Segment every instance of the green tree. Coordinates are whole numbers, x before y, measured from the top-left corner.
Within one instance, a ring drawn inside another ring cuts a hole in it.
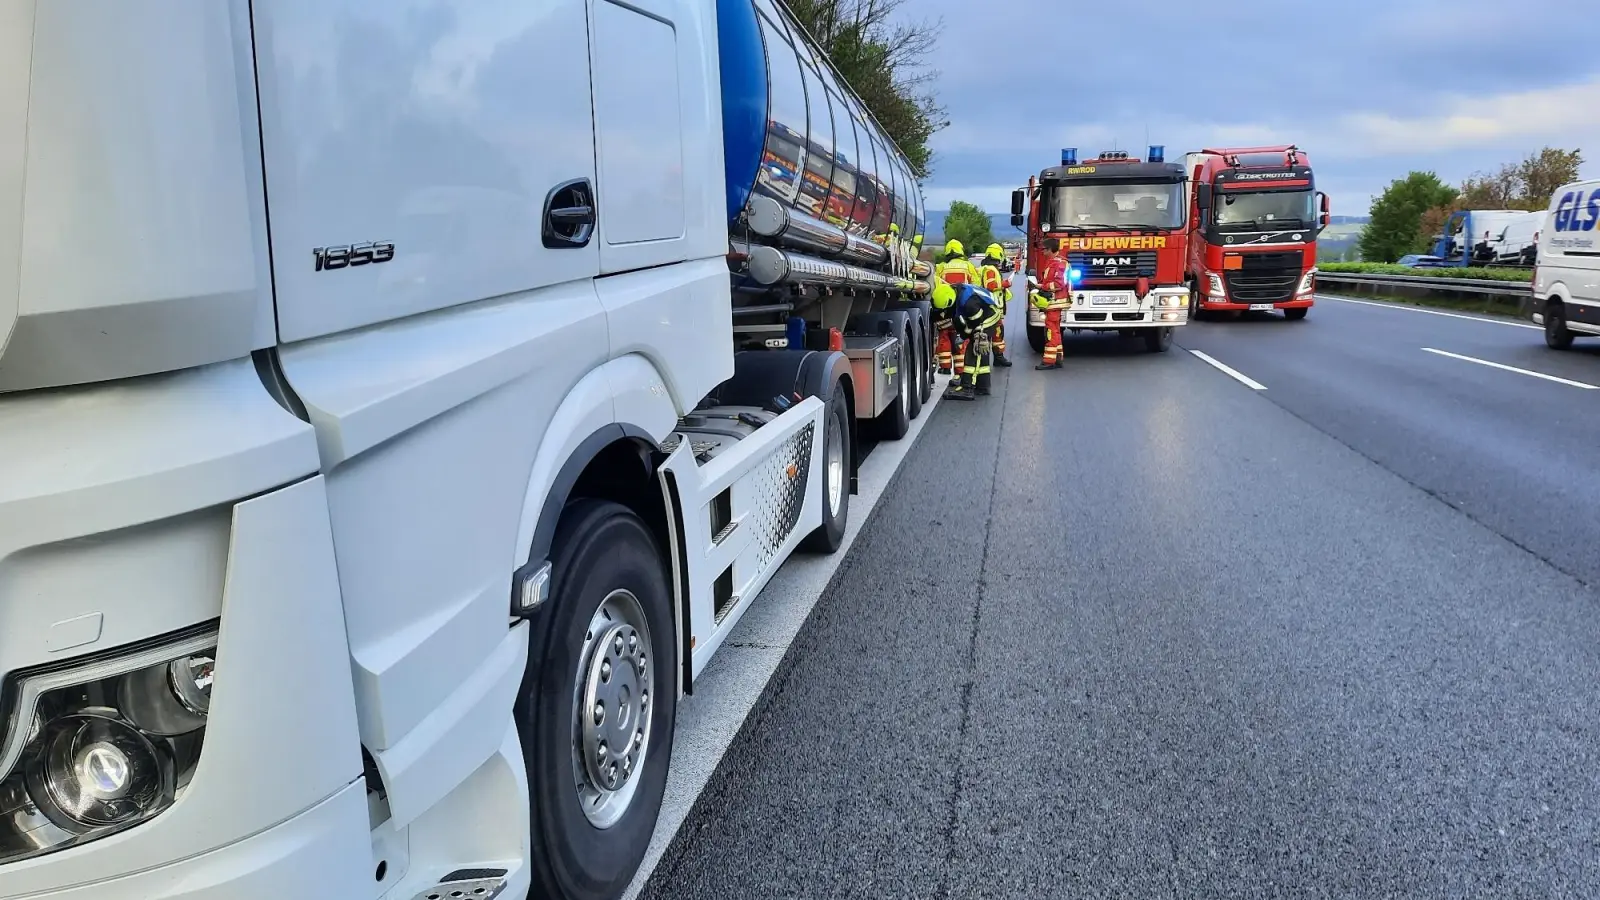
[[[994,239],[991,220],[983,209],[973,204],[958,200],[953,202],[944,222],[944,240],[959,240],[969,255],[981,254]]]
[[[1554,192],[1562,186],[1579,180],[1583,159],[1580,149],[1567,150],[1545,147],[1519,163],[1517,169],[1521,190],[1521,208],[1533,211],[1546,209]]]
[[[945,113],[928,88],[937,72],[926,67],[939,32],[939,21],[906,21],[895,13],[905,0],[789,0],[789,7],[896,144],[904,151],[917,178],[927,178],[931,171],[931,152],[927,145],[930,136],[948,124]]]
[[[1456,196],[1448,203],[1426,213],[1423,220],[1423,229],[1426,234],[1438,233],[1451,214],[1464,210],[1512,210],[1541,211],[1547,208],[1552,195],[1561,186],[1579,180],[1583,158],[1580,149],[1567,150],[1545,147],[1518,162],[1503,165],[1494,173],[1476,173],[1463,182]]]
[[[1457,190],[1445,184],[1432,172],[1413,171],[1403,179],[1393,181],[1372,205],[1369,222],[1362,231],[1359,244],[1362,259],[1371,262],[1394,262],[1404,255],[1425,250],[1429,236],[1423,228],[1423,217],[1428,211],[1451,204],[1457,195]]]

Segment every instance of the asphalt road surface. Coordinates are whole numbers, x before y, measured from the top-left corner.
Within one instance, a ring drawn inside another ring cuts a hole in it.
[[[1600,351],[1548,352],[1538,332],[1503,323],[1327,300],[1299,324],[1278,319],[1189,325],[1163,356],[1111,339],[1069,338],[1067,370],[1037,373],[1024,343],[987,401],[941,404],[645,889],[648,898],[716,898],[1600,897],[1600,599],[1590,587],[1600,575],[1600,389]]]

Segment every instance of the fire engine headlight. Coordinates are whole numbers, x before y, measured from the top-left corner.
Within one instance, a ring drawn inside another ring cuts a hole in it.
[[[136,649],[65,666],[61,664],[15,674],[6,686],[13,705],[0,725],[0,865],[96,840],[149,820],[169,808],[187,786],[197,764],[209,710],[216,641],[214,627]]]
[[[1225,296],[1225,289],[1223,281],[1220,275],[1216,273],[1207,273],[1208,283],[1208,293],[1213,296]]]
[[[1315,281],[1316,269],[1312,269],[1305,274],[1300,282],[1296,292],[1298,294],[1305,294],[1314,292],[1315,288]]]
[[[1187,305],[1187,296],[1178,294],[1164,294],[1158,296],[1158,305],[1162,307],[1175,308],[1182,307]]]

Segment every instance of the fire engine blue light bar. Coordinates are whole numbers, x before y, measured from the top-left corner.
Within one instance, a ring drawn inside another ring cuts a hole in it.
[[[1066,166],[1075,165],[1077,162],[1077,148],[1063,148],[1061,152],[1061,165]]]
[[[1148,161],[1152,163],[1159,163],[1164,162],[1164,145],[1149,145]]]

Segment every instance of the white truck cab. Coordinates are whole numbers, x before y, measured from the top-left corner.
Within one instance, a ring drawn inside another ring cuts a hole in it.
[[[652,833],[667,775],[676,705],[778,566],[798,547],[836,551],[847,521],[860,429],[896,439],[932,390],[918,245],[924,210],[909,165],[784,9],[771,0],[416,0],[12,0],[0,5],[0,900],[279,900],[283,898],[618,897],[636,871]],[[839,128],[808,136],[806,97],[838,107]]]
[[[1600,336],[1600,179],[1566,185],[1554,191],[1544,224],[1540,228],[1537,260],[1531,296],[1525,302],[1524,312],[1534,323],[1544,326],[1546,344],[1553,349],[1567,349],[1575,337]]]

